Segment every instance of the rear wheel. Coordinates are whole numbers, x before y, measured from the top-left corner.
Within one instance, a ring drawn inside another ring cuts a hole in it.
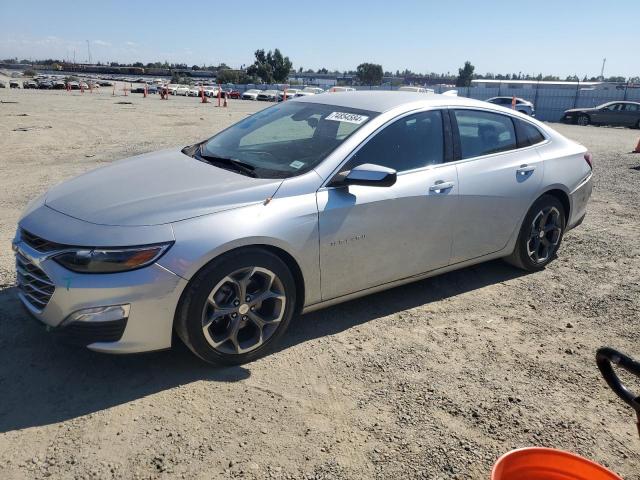
[[[257,248],[248,248],[226,254],[212,262],[196,275],[183,295],[176,316],[175,328],[182,341],[198,356],[207,362],[221,364],[242,364],[253,360],[265,354],[285,332],[295,311],[296,291],[293,276],[285,263],[273,253]]]
[[[588,115],[582,114],[578,117],[577,121],[578,125],[585,126],[589,125],[590,123],[590,119]]]
[[[520,230],[516,245],[512,254],[505,260],[517,267],[529,271],[537,271],[541,270],[554,259],[560,246],[565,227],[565,212],[562,203],[555,197],[551,195],[543,195],[533,204],[526,217]]]

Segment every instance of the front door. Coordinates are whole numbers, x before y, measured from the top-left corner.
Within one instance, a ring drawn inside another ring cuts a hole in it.
[[[323,301],[445,266],[449,263],[452,237],[451,220],[454,214],[458,192],[456,167],[445,163],[445,144],[442,112],[435,110],[408,115],[385,127],[358,149],[341,170],[346,171],[358,165],[368,163],[394,168],[398,173],[397,182],[391,187],[360,186],[338,187],[322,187],[317,194],[319,214],[320,258]]]

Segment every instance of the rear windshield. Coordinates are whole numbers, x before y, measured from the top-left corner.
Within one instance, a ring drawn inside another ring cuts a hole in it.
[[[321,162],[347,138],[378,114],[377,112],[313,103],[289,101],[268,108],[246,118],[215,136],[202,145],[203,156],[218,157],[235,160],[252,166],[257,176],[263,178],[285,178],[298,175],[310,170]]]

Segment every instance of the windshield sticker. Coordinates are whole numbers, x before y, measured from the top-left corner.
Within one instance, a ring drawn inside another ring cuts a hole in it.
[[[362,124],[370,117],[366,116],[352,113],[342,112],[333,112],[324,119],[326,120],[330,120],[355,124]]]
[[[299,169],[303,167],[305,164],[304,162],[298,161],[294,161],[290,163],[289,166],[295,169]]]

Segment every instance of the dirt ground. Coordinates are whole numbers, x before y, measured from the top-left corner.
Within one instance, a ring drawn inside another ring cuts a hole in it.
[[[640,358],[638,328],[640,317],[640,155],[629,154],[640,136],[637,130],[554,125],[560,132],[588,146],[595,156],[595,189],[584,225],[566,235],[558,260],[541,273],[526,275],[497,260],[297,318],[278,352],[241,368],[211,368],[178,344],[172,351],[121,357],[108,356],[58,344],[23,313],[15,296],[13,262],[10,243],[20,212],[31,198],[63,180],[121,157],[200,140],[265,105],[257,102],[232,101],[228,109],[198,103],[195,98],[143,99],[141,95],[112,97],[109,87],[98,93],[0,90],[0,399],[0,479],[62,478],[335,479],[489,479],[491,466],[501,454],[518,447],[541,445],[570,450],[608,466],[628,480],[640,480],[640,444],[631,410],[617,400],[601,379],[594,363],[595,349],[607,344]]]

